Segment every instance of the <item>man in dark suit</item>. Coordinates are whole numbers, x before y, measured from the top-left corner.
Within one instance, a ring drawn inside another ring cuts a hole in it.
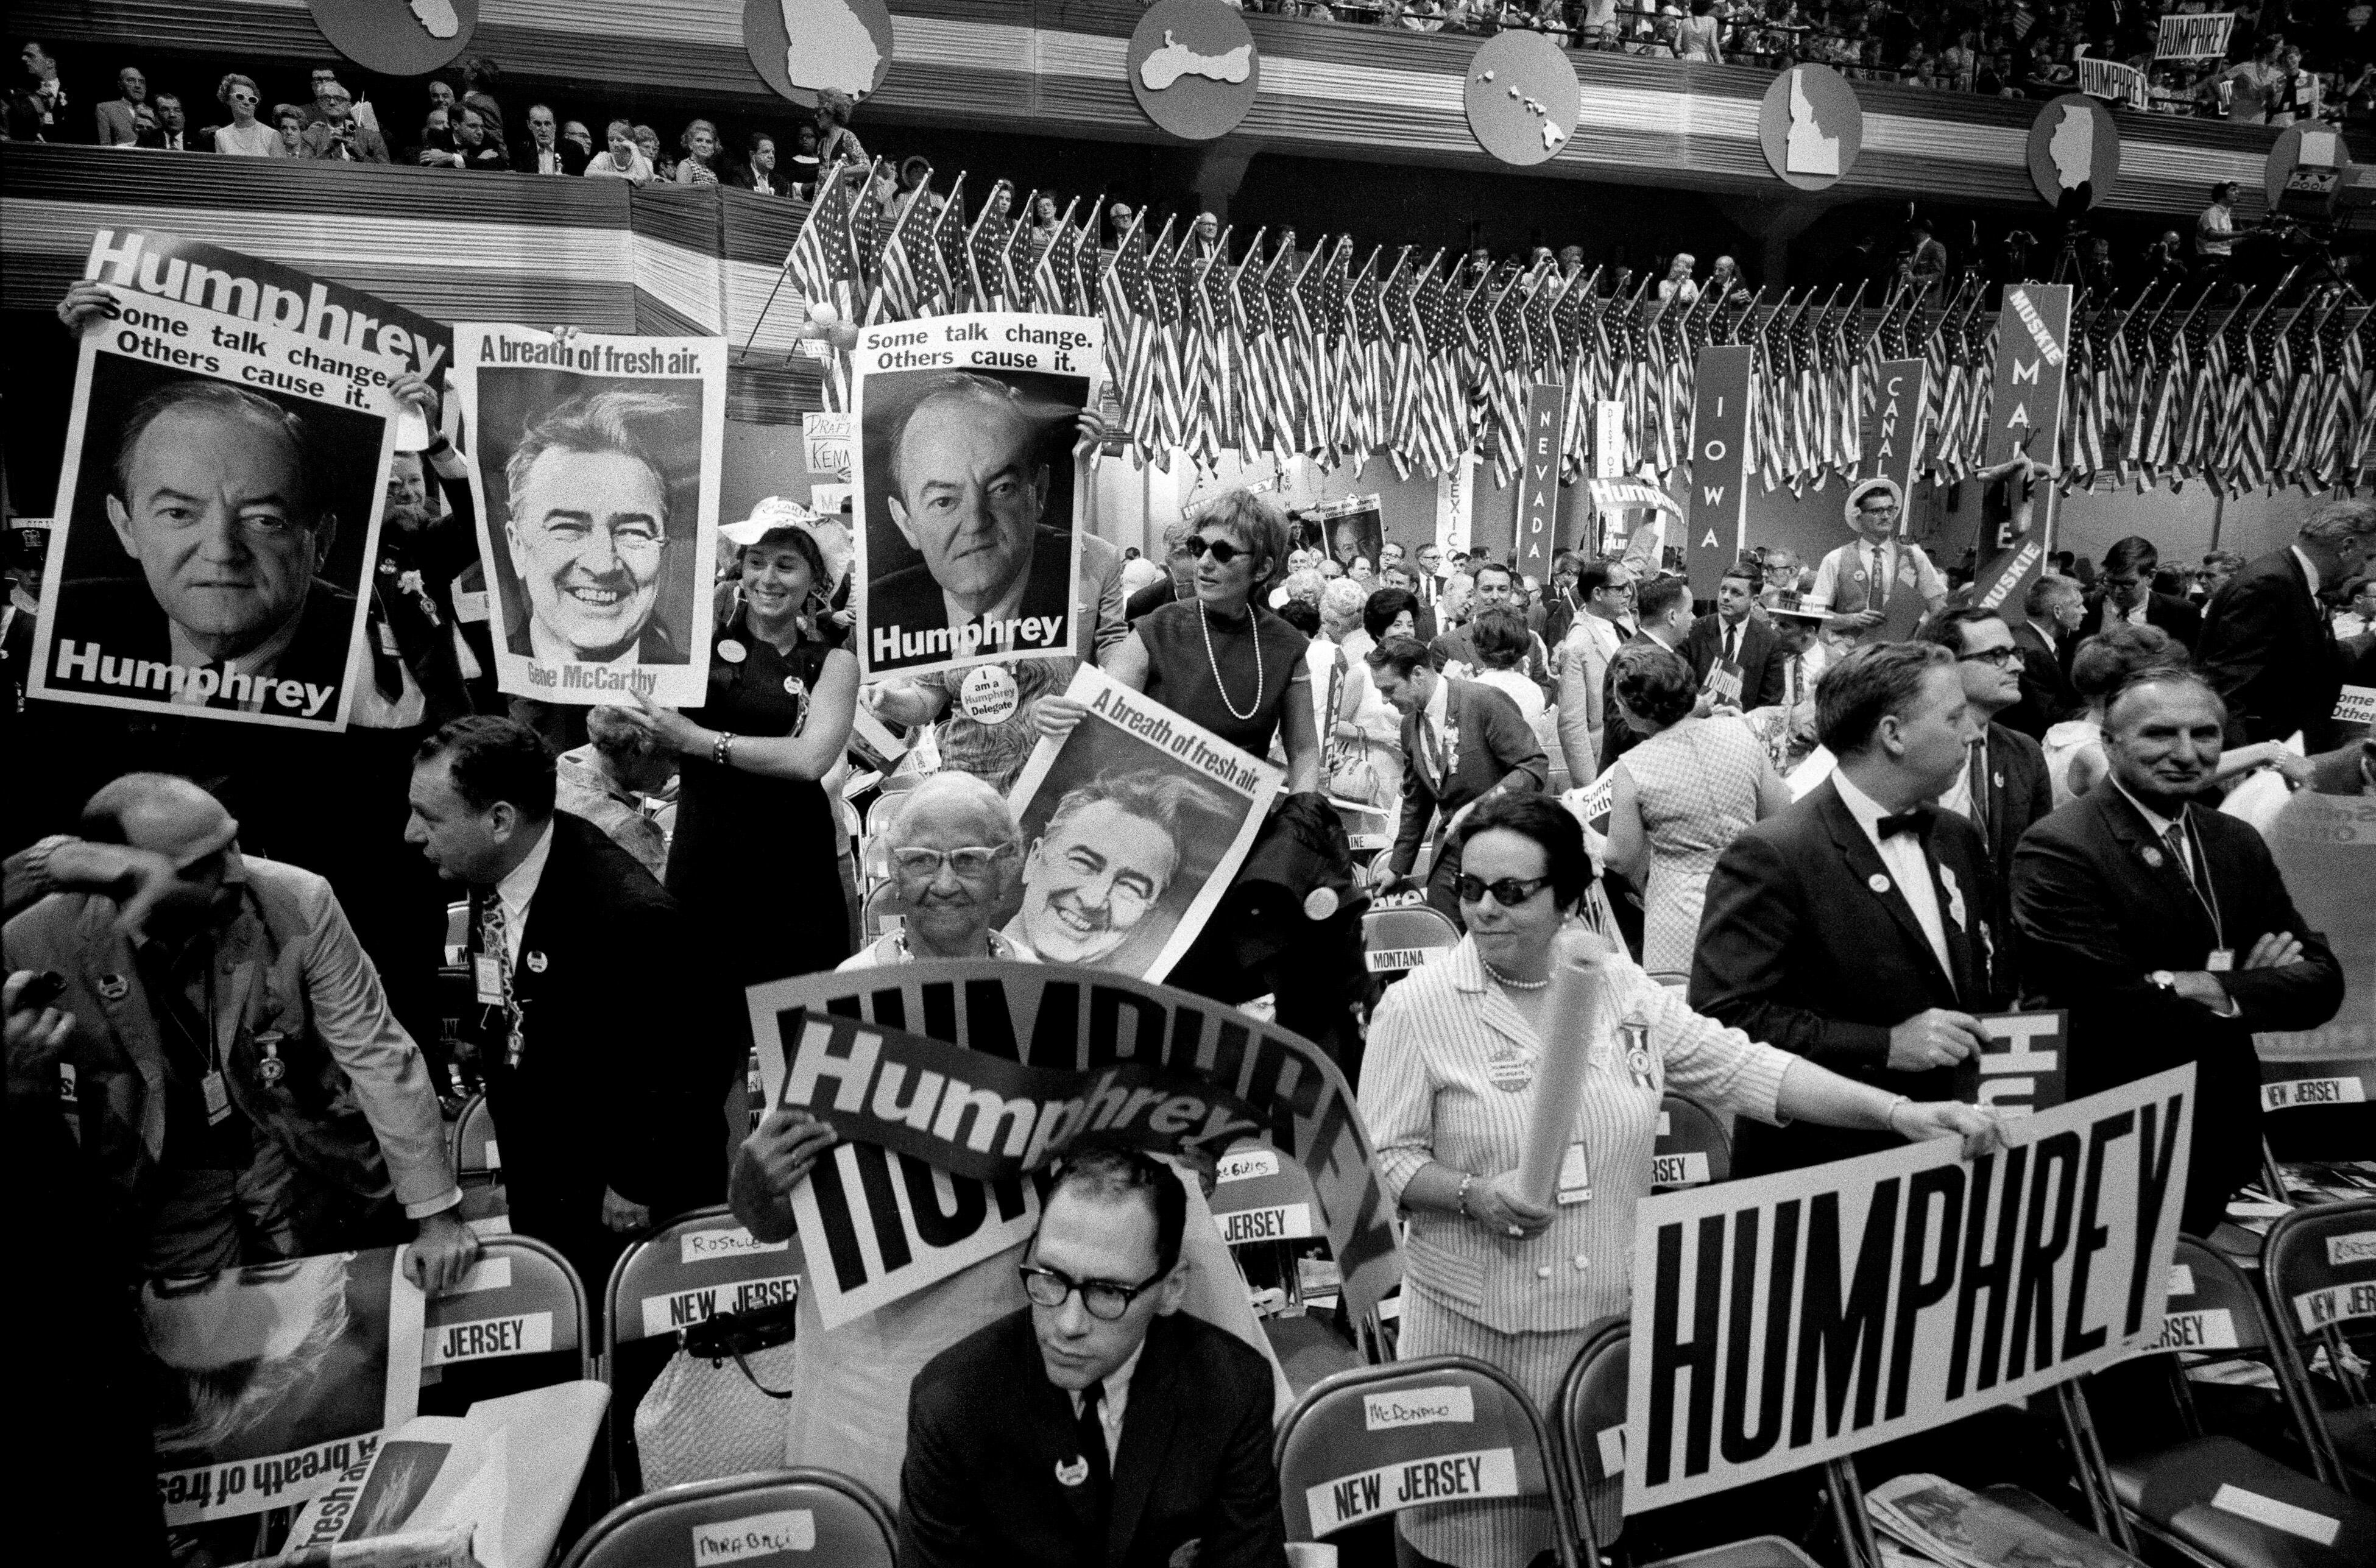
[[[1738,561],[1719,578],[1716,612],[1694,621],[1682,650],[1703,689],[1706,689],[1711,671],[1721,669],[1739,683],[1733,698],[1743,710],[1777,706],[1783,701],[1787,656],[1777,645],[1771,622],[1755,612],[1763,588],[1762,576],[1755,565]]]
[[[1272,1378],[1261,1356],[1225,1332],[1179,1312],[1187,1281],[1178,1265],[1187,1208],[1179,1176],[1147,1155],[1093,1148],[1065,1159],[1046,1203],[1024,1273],[1030,1306],[977,1331],[929,1361],[911,1384],[901,1491],[899,1561],[903,1568],[954,1568],[983,1563],[1115,1568],[1283,1568],[1287,1557],[1272,1443]]]
[[[1473,570],[1473,589],[1468,607],[1470,623],[1443,632],[1427,643],[1434,669],[1455,679],[1471,679],[1488,668],[1474,645],[1472,624],[1476,615],[1494,608],[1517,610],[1517,581],[1515,570],[1502,563],[1480,559]],[[1547,702],[1557,702],[1558,688],[1542,639],[1530,631],[1527,635],[1529,647],[1521,672],[1543,690]]]
[[[552,109],[545,103],[530,105],[527,113],[528,138],[513,151],[513,168],[519,172],[582,176],[589,160],[589,150],[560,137],[558,121]]]
[[[2227,705],[2228,744],[2281,740],[2299,730],[2311,754],[2336,745],[2332,716],[2343,682],[2330,621],[2318,597],[2364,571],[2376,542],[2376,506],[2365,501],[2338,501],[2323,505],[2304,522],[2292,547],[2257,558],[2226,584],[2210,601],[2198,650],[2198,665]]]
[[[1989,931],[1987,854],[1969,822],[1927,804],[1956,780],[1978,735],[1954,662],[1942,647],[1919,642],[1857,647],[1825,671],[1816,695],[1818,737],[1839,759],[1834,775],[1783,812],[1744,829],[1721,855],[1708,885],[1688,1002],[1693,1009],[1845,1075],[1923,1101],[1954,1098],[1953,1066],[1982,1045],[1978,1015],[1997,1010],[2006,999],[1991,968],[2004,937]],[[1742,1123],[1736,1149],[1736,1174],[1766,1174],[1895,1146],[1893,1134],[1794,1124],[1784,1128]]]
[[[2023,834],[2052,809],[2052,784],[2039,742],[1993,719],[2019,700],[2019,673],[2026,662],[2010,629],[1997,611],[1967,606],[1930,615],[1919,629],[1919,639],[1945,647],[1954,657],[1974,722],[1982,730],[1982,739],[1972,747],[1966,766],[1939,800],[1941,808],[1965,817],[1980,834],[1990,875],[1992,929],[2003,942],[2012,930],[2010,889],[2014,852]],[[2014,989],[2013,954],[2008,946],[1997,958],[1998,974],[2006,990]]]
[[[1438,841],[1445,845],[1430,868],[1427,901],[1459,924],[1456,892],[1460,856],[1450,845],[1452,831],[1479,801],[1506,790],[1540,790],[1549,779],[1549,761],[1538,739],[1506,694],[1479,683],[1451,679],[1433,671],[1428,650],[1411,639],[1391,638],[1372,648],[1366,660],[1380,695],[1403,715],[1400,742],[1406,760],[1399,830],[1389,864],[1397,880],[1408,877],[1431,822],[1441,808],[1445,820]]]
[[[554,754],[535,732],[509,719],[480,716],[446,724],[421,747],[412,770],[407,835],[446,878],[472,889],[469,955],[477,1005],[468,1024],[501,1140],[514,1228],[557,1246],[588,1280],[604,1277],[629,1238],[653,1222],[723,1198],[726,1152],[720,1104],[740,1066],[718,1042],[736,1036],[698,983],[681,983],[701,974],[675,902],[635,859],[586,819],[556,811]]]
[[[1061,428],[1032,414],[1016,387],[978,374],[949,371],[923,381],[892,416],[885,483],[889,520],[900,538],[922,557],[919,564],[874,576],[865,588],[863,633],[870,669],[893,661],[921,662],[928,654],[1019,653],[1071,644],[1072,533],[1045,522],[1053,462],[1070,443],[1071,418]]]
[[[54,683],[104,691],[101,655],[116,658],[125,695],[155,695],[155,699],[335,721],[354,623],[355,596],[317,576],[337,532],[311,432],[303,417],[255,393],[225,382],[192,378],[169,384],[140,401],[123,421],[104,505],[107,520],[140,577],[93,578],[64,584],[49,675]]]
[[[2041,742],[2050,725],[2078,715],[2085,706],[2071,681],[2069,653],[2079,640],[2074,633],[2084,612],[2081,588],[2073,579],[2044,573],[2032,582],[2024,598],[2023,619],[2010,629],[2021,657],[2019,667],[2020,699],[1998,715],[1999,723]]]
[[[2151,585],[2158,566],[2157,546],[2139,535],[2119,540],[2108,549],[2097,578],[2098,588],[2086,598],[2081,626],[2082,636],[2095,636],[2121,620],[2154,625],[2169,634],[2191,652],[2195,648],[2202,628],[2202,616],[2192,604],[2178,595],[2155,591]]]
[[[2261,1106],[2254,1032],[2311,1030],[2330,1021],[2342,1004],[2346,983],[2332,952],[2299,919],[2263,837],[2248,824],[2191,803],[2208,786],[2221,753],[2225,716],[2218,696],[2195,671],[2144,671],[2111,700],[2103,739],[2110,774],[2088,794],[2061,807],[2026,834],[2016,854],[2014,895],[2026,987],[2045,1004],[2071,1010],[2070,1094],[2083,1096],[2191,1061],[2196,1067],[2193,1132],[2181,1228],[2204,1236],[2220,1221],[2228,1196],[2258,1169]]]
[[[1681,654],[1693,621],[1688,581],[1681,577],[1659,577],[1642,582],[1635,591],[1636,634],[1622,646],[1655,645]],[[1614,704],[1614,660],[1604,673],[1601,711],[1607,717],[1599,765],[1604,771],[1639,741],[1642,737],[1619,717]],[[1704,695],[1694,715],[1705,716],[1712,707]]]
[[[1197,558],[1182,542],[1172,546],[1165,559],[1166,576],[1132,594],[1126,602],[1124,615],[1125,623],[1134,623],[1162,604],[1187,600],[1194,596],[1194,582]]]

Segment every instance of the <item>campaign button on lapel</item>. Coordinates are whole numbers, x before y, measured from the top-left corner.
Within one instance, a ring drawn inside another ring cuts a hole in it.
[[[1868,885],[1876,894],[1886,894],[1890,888],[1890,879],[1883,873],[1876,873],[1868,879]]]
[[[531,950],[526,956],[525,960],[526,966],[531,973],[540,974],[544,973],[548,966],[547,956],[540,951]]]

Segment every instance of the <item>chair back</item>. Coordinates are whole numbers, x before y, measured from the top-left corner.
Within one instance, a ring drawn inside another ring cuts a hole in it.
[[[2178,1240],[2169,1277],[2162,1336],[2151,1348],[2161,1353],[2229,1351],[2264,1357],[2272,1352],[2272,1337],[2252,1285],[2234,1260],[2197,1238],[2181,1234]]]
[[[1314,1190],[1309,1174],[1298,1160],[1256,1138],[1238,1140],[1220,1158],[1209,1206],[1226,1243],[1232,1246],[1262,1241],[1299,1241],[1326,1235],[1318,1215]]]
[[[2274,1362],[2300,1437],[2311,1455],[2318,1479],[2331,1486],[2346,1487],[2347,1478],[2318,1384],[2313,1382],[2309,1358],[2319,1346],[2326,1350],[2325,1384],[2340,1387],[2348,1409],[2345,1418],[2364,1431],[2375,1418],[2365,1367],[2370,1335],[2376,1334],[2376,1199],[2358,1199],[2299,1207],[2275,1220],[2263,1241],[2262,1278],[2275,1340]]]
[[[1372,910],[1363,915],[1362,932],[1368,971],[1374,973],[1400,973],[1421,966],[1437,954],[1457,947],[1462,935],[1453,922],[1432,907],[1421,905]]]
[[[424,1310],[423,1368],[469,1364],[559,1351],[576,1351],[582,1378],[598,1376],[586,1289],[570,1264],[552,1246],[530,1236],[505,1234],[481,1236],[481,1254],[459,1289],[429,1298]]]
[[[495,1127],[484,1094],[472,1094],[449,1129],[449,1157],[458,1181],[464,1186],[490,1184],[500,1177],[500,1154]]]
[[[459,965],[469,940],[469,901],[464,900],[449,903],[446,908],[446,921],[444,943],[447,965]]]
[[[1562,1380],[1552,1414],[1553,1436],[1573,1504],[1590,1531],[1590,1539],[1605,1548],[1623,1532],[1622,1501],[1629,1368],[1630,1324],[1624,1317],[1610,1317],[1587,1327],[1585,1341]]]
[[[1471,1357],[1442,1356],[1339,1372],[1314,1385],[1298,1400],[1280,1425],[1275,1448],[1289,1540],[1310,1541],[1403,1509],[1490,1499],[1542,1500],[1552,1512],[1554,1543],[1562,1568],[1576,1568],[1574,1533],[1539,1415],[1523,1391],[1503,1372]]]
[[[790,1468],[683,1484],[642,1495],[609,1512],[580,1538],[564,1562],[563,1568],[700,1568],[713,1563],[749,1562],[759,1568],[774,1563],[814,1562],[843,1568],[895,1568],[896,1532],[886,1506],[854,1479],[824,1469]]]
[[[628,1248],[619,1258],[606,1284],[603,1349],[606,1360],[622,1342],[668,1336],[718,1313],[754,1311],[798,1300],[804,1257],[798,1237],[776,1242],[757,1241],[723,1205],[683,1214]]]
[[[1724,1122],[1712,1111],[1683,1094],[1669,1089],[1662,1099],[1653,1158],[1653,1186],[1660,1191],[1725,1182],[1729,1179],[1730,1138]]]

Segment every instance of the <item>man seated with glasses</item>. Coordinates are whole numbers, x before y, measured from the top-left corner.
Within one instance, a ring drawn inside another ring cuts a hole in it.
[[[904,1568],[958,1563],[1188,1562],[1206,1568],[1285,1563],[1284,1529],[1272,1454],[1273,1380],[1264,1358],[1230,1334],[1181,1311],[1192,1273],[1180,1259],[1190,1208],[1184,1185],[1171,1170],[1146,1154],[1098,1148],[1074,1154],[1060,1167],[1020,1272],[1029,1306],[972,1334],[928,1362],[910,1389],[898,1556]]]
[[[844,971],[926,958],[987,958],[1038,962],[1037,955],[1022,941],[992,929],[992,919],[1014,885],[1020,862],[1017,824],[1004,799],[985,780],[969,773],[942,772],[930,776],[904,799],[883,834],[900,925],[839,965]]]

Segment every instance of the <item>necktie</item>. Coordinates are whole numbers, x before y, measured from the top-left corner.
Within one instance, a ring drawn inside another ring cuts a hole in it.
[[[1869,606],[1875,608],[1885,608],[1889,595],[1890,582],[1883,570],[1882,548],[1876,544],[1872,549],[1870,582],[1873,585],[1873,592],[1869,597]]]
[[[1985,850],[1990,837],[1990,816],[1988,754],[1986,741],[1972,744],[1967,761],[1970,801],[1970,819],[1981,837]]]
[[[2163,833],[2162,837],[2174,865],[2192,884],[2194,880],[2185,837],[2180,826],[2173,822]]]
[[[517,1070],[525,1047],[520,1011],[516,995],[507,932],[507,921],[499,897],[486,894],[480,919],[480,951],[493,959],[500,978],[501,1004],[505,1018],[505,1065]]]
[[[1449,766],[1440,729],[1426,717],[1422,716],[1421,731],[1427,753],[1429,765],[1434,776],[1434,783],[1440,791],[1448,778]]]
[[[1724,659],[1727,663],[1736,662],[1738,659],[1738,641],[1740,628],[1737,625],[1727,625],[1725,633],[1725,643]]]
[[[1788,701],[1790,708],[1795,709],[1800,699],[1801,659],[1795,655],[1788,662]]]
[[[1101,1499],[1110,1483],[1111,1465],[1101,1417],[1103,1396],[1101,1382],[1093,1383],[1082,1391],[1080,1409],[1076,1420],[1077,1437],[1083,1456],[1089,1463],[1092,1483]]]

